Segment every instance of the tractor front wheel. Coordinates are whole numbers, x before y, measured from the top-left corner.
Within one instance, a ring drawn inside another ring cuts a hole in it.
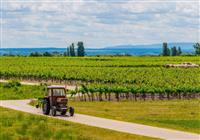
[[[73,107],[70,107],[69,110],[69,114],[70,116],[74,116],[74,112],[75,112]]]
[[[56,109],[53,108],[51,111],[51,115],[54,116],[56,116]]]
[[[49,115],[50,111],[50,104],[48,100],[46,99],[45,99],[42,105],[42,108],[43,114],[48,115]]]

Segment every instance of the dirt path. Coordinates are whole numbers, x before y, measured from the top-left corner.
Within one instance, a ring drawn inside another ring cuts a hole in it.
[[[200,135],[196,134],[167,129],[155,127],[144,125],[133,123],[131,123],[102,118],[85,115],[77,114],[76,113],[74,117],[61,116],[57,116],[54,118],[59,119],[74,122],[98,127],[103,128],[109,129],[117,131],[146,136],[160,138],[170,140],[200,140]],[[31,100],[3,100],[5,101],[0,101],[0,106],[17,110],[33,114],[42,115],[41,110],[26,104]],[[48,116],[51,117],[53,116]]]
[[[23,85],[40,85],[40,83],[38,82],[33,82],[21,81],[20,83]],[[73,90],[75,90],[76,86],[68,85],[62,85],[67,87],[66,88],[66,89]],[[9,80],[4,80],[0,79],[0,83],[7,83],[8,81]]]

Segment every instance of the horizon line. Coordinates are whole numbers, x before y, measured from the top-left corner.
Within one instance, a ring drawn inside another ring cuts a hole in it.
[[[102,47],[84,47],[87,49],[100,49],[109,48],[123,46],[129,46],[127,45],[134,46],[141,46],[156,45],[160,45],[164,43],[164,42],[160,43],[151,43],[147,44],[149,43],[145,44],[147,43],[141,44],[122,44],[110,45]],[[24,49],[22,48],[26,49],[24,48],[29,49],[29,48],[31,49],[36,48],[34,49],[45,48],[66,48],[69,46],[63,47],[52,47],[54,46],[50,47],[51,46],[47,47],[49,46],[46,47],[42,46],[40,47],[0,47],[0,49],[19,49],[17,48],[21,49],[20,48]],[[185,43],[185,44],[190,43],[196,43],[194,42],[167,42],[168,44],[172,44]]]

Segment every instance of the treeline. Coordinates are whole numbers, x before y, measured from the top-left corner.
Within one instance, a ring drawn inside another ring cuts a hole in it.
[[[75,51],[76,49],[74,48],[76,48],[73,42],[68,48],[67,46],[67,50],[64,54],[64,56],[73,56],[71,57],[76,56],[82,57],[85,56],[85,50],[83,42],[78,42],[77,45],[77,51]]]
[[[52,52],[46,52],[42,53],[38,52],[34,52],[30,53],[29,57],[30,56],[38,57],[41,56],[63,56],[63,54],[59,52],[55,51],[55,52],[50,53]]]
[[[194,49],[195,49],[195,53],[196,55],[200,55],[200,43],[197,43],[193,45]]]
[[[77,46],[73,45],[75,44],[73,43],[68,47],[67,48],[66,52],[63,53],[59,52],[56,51],[51,53],[52,52],[43,52],[45,53],[34,52],[30,53],[29,57],[30,56],[36,56],[34,57],[41,56],[77,56],[81,57],[85,56],[85,50],[83,42],[81,42],[81,41],[77,43]]]
[[[178,56],[182,55],[183,52],[182,51],[180,46],[178,47],[174,46],[174,47],[169,48],[167,43],[165,42],[164,41],[162,48],[162,55],[165,56]],[[195,55],[200,55],[200,43],[195,43],[193,46],[195,50]]]
[[[35,56],[33,57],[42,56],[69,56],[73,57],[75,56],[82,57],[86,55],[84,45],[85,44],[81,41],[80,40],[77,44],[73,43],[69,46],[67,48],[65,52],[63,52],[65,53],[56,51],[52,52],[33,52],[28,55],[29,56]],[[191,56],[196,55],[200,55],[200,43],[195,43],[193,46],[195,50],[194,53],[183,53],[181,47],[179,46],[168,47],[168,43],[166,42],[164,42],[162,46],[162,50],[161,54],[158,55],[161,56],[159,55],[166,56],[178,56],[183,55],[187,56],[187,55]],[[133,56],[127,53],[122,54],[120,52],[119,54],[109,55],[100,55],[102,54],[96,55],[97,57],[102,56]],[[10,54],[4,54],[1,56],[28,56],[26,55],[14,54],[8,53]],[[144,55],[147,56],[152,56],[150,55]]]
[[[47,57],[52,56],[64,56],[64,54],[60,52],[55,51],[53,52],[33,52],[28,55],[18,54],[14,54],[10,53],[6,54],[6,53],[1,56],[11,56],[15,57],[16,56],[20,57],[29,56],[34,57],[45,56],[49,56]]]
[[[178,47],[178,48],[175,46],[171,48],[169,48],[167,43],[165,42],[163,43],[162,54],[164,56],[178,56],[182,54],[182,52],[181,47]]]

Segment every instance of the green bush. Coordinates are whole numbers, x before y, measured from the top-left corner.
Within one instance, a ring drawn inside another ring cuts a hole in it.
[[[18,81],[12,80],[8,82],[9,83],[4,84],[4,88],[9,88],[16,87],[20,87],[21,85],[22,84]]]

